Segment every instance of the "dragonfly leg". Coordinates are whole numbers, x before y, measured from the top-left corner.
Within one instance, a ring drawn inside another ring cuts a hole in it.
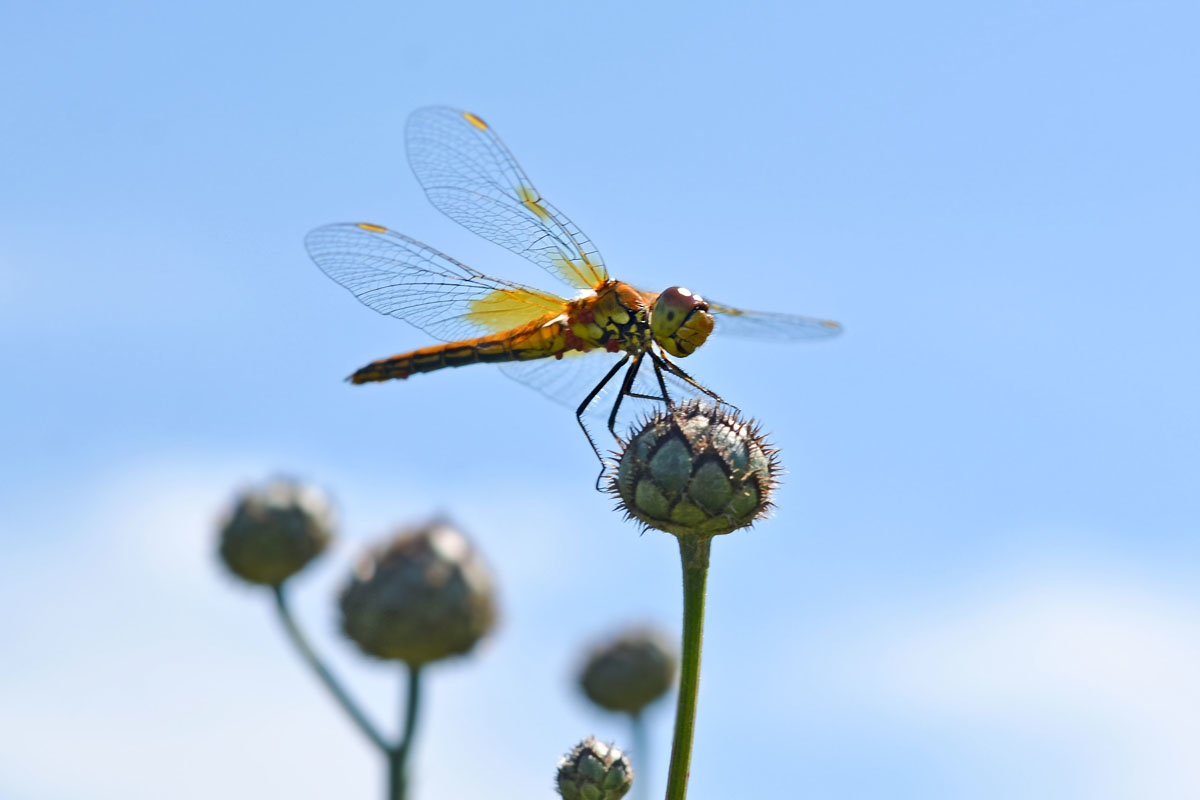
[[[640,396],[631,392],[632,386],[642,362],[642,353],[633,356],[633,361],[627,371],[620,390],[614,403],[608,419],[608,428],[610,432],[618,442],[623,442],[615,430],[616,420],[623,399],[627,396]]]
[[[652,360],[657,381],[662,393],[662,398],[666,405],[670,408],[674,405],[670,397],[662,372],[661,363],[668,363],[664,359],[651,352]]]
[[[604,459],[591,434],[583,420],[583,414],[607,384],[624,365],[631,356],[627,352],[606,374],[603,378],[589,393],[576,410],[576,419],[598,459],[604,466]]]
[[[708,396],[721,405],[730,405],[714,392],[698,382],[676,364],[665,358],[655,355],[654,358],[657,369],[660,362],[663,368],[676,377],[684,381],[704,394]]]

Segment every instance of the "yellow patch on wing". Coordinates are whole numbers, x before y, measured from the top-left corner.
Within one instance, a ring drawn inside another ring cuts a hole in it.
[[[836,330],[841,330],[841,325],[835,321],[829,320],[820,320],[820,324],[825,327]]]
[[[364,230],[375,233],[384,233],[388,231],[385,227],[369,223],[358,223],[357,227]]]
[[[745,315],[747,312],[736,308],[724,306],[712,303],[710,303],[710,309],[727,315],[736,316]]]
[[[469,303],[470,310],[463,318],[492,333],[496,333],[512,329],[549,316],[553,316],[563,312],[566,306],[565,301],[553,295],[523,289],[510,288],[495,290]]]
[[[549,221],[551,217],[550,213],[541,205],[539,196],[534,189],[522,185],[517,187],[518,196],[523,205],[544,221]]]
[[[466,121],[479,130],[487,130],[488,126],[484,121],[477,116],[469,112],[463,112],[462,116]]]
[[[571,259],[560,253],[556,253],[552,258],[553,263],[558,274],[569,283],[583,289],[596,289],[606,280],[606,276],[598,273],[595,267],[584,256],[579,259]]]

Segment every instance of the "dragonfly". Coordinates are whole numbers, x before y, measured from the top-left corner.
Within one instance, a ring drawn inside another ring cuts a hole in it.
[[[471,231],[531,261],[575,290],[569,298],[483,273],[423,243],[381,225],[366,222],[332,224],[312,230],[305,239],[307,251],[322,271],[370,308],[409,323],[442,343],[373,361],[347,378],[357,384],[408,378],[416,374],[479,363],[499,363],[504,373],[575,410],[575,417],[601,463],[606,463],[585,419],[609,387],[618,386],[607,420],[607,431],[623,446],[617,427],[622,401],[633,399],[673,407],[685,399],[707,397],[720,406],[726,402],[675,363],[697,351],[712,335],[787,341],[830,338],[842,330],[836,321],[792,314],[748,311],[712,301],[679,285],[654,293],[611,277],[598,250],[581,230],[539,193],[492,127],[472,112],[437,105],[412,112],[405,129],[407,156],[416,177],[432,205]]]

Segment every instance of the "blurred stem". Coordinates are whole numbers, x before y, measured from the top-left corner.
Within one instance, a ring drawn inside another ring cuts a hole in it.
[[[711,537],[679,536],[679,542],[683,573],[684,602],[683,607],[683,628],[680,676],[674,734],[669,770],[666,800],[685,800],[689,775],[699,680],[707,574],[709,565]]]
[[[276,605],[281,619],[290,639],[306,663],[310,666],[363,733],[377,748],[386,753],[390,753],[391,749],[386,741],[374,727],[312,648],[296,622],[290,610],[283,585],[274,586]]]
[[[418,717],[420,693],[420,664],[408,664],[407,669],[407,696],[404,712],[403,730],[399,745],[389,752],[389,800],[405,800],[407,793],[407,780],[406,763],[413,739]]]
[[[633,761],[635,776],[635,796],[640,800],[645,800],[648,796],[650,761],[648,747],[647,727],[643,713],[639,711],[631,715],[631,735],[633,750]],[[638,774],[639,770],[643,772],[638,780]]]

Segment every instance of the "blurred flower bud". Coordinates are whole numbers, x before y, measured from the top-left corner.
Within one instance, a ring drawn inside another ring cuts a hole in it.
[[[645,629],[635,629],[597,647],[591,652],[580,676],[580,686],[591,701],[605,709],[636,715],[652,702],[666,693],[673,685],[676,669],[676,658],[670,641],[661,633]]]
[[[767,513],[779,470],[776,450],[767,444],[756,426],[731,412],[697,401],[658,412],[635,431],[622,453],[610,487],[628,515],[651,527],[680,536],[708,536],[724,534],[746,526]]]
[[[477,552],[463,534],[442,520],[396,533],[389,541],[363,555],[340,596],[343,632],[365,652],[378,658],[401,660],[415,665],[469,652],[494,624],[493,578]]]
[[[300,570],[312,559],[324,550],[332,538],[334,523],[332,507],[325,495],[314,486],[286,480],[275,480],[260,488],[245,491],[238,497],[221,524],[219,553],[224,562],[233,573],[250,582],[269,585],[278,585]]]
[[[559,761],[557,776],[557,788],[564,800],[620,800],[630,789],[633,782],[633,769],[627,757],[615,746],[602,743],[589,736]]]

